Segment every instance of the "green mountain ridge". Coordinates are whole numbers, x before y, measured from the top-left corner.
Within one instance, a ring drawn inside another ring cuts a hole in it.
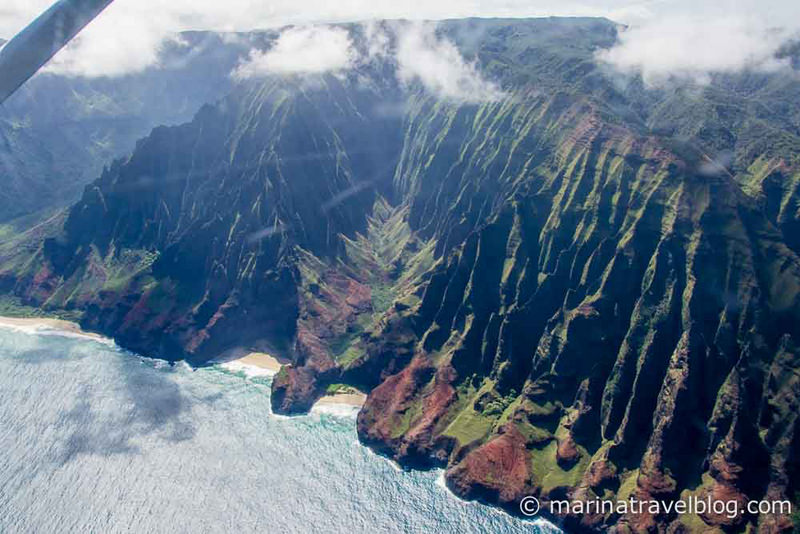
[[[351,76],[322,76],[310,83],[273,78],[242,84],[216,105],[203,107],[190,124],[155,129],[128,158],[113,163],[68,212],[0,244],[0,289],[27,305],[80,314],[82,326],[111,335],[127,349],[197,364],[255,349],[275,351],[293,360],[273,380],[272,408],[282,413],[303,413],[333,384],[346,383],[371,391],[357,421],[361,441],[408,467],[446,467],[447,485],[461,496],[501,505],[513,512],[526,494],[543,499],[671,499],[692,496],[740,500],[791,499],[800,488],[798,346],[800,339],[800,261],[797,242],[800,110],[797,79],[777,73],[714,77],[708,88],[646,88],[636,79],[622,85],[597,64],[594,53],[614,42],[617,26],[602,19],[469,20],[444,22],[438,28],[507,93],[501,101],[470,105],[438,99],[419,86],[400,87],[386,73],[389,65],[372,65]],[[569,531],[792,530],[791,518],[767,514],[737,517],[586,514],[561,518]],[[386,101],[403,112],[386,114]]]

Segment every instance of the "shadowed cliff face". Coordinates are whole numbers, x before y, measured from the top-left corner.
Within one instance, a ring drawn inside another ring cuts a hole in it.
[[[63,218],[18,238],[33,250],[23,255],[0,245],[0,286],[43,308],[78,310],[85,326],[113,335],[123,345],[149,354],[201,363],[234,350],[268,349],[292,358],[273,382],[272,408],[285,414],[307,411],[329,384],[345,382],[371,391],[358,422],[361,441],[411,467],[445,466],[447,483],[457,494],[515,509],[521,497],[672,499],[691,496],[744,500],[792,498],[798,488],[798,367],[800,264],[791,236],[797,155],[793,114],[778,117],[757,107],[720,108],[744,79],[719,79],[699,94],[621,84],[598,69],[591,54],[614,39],[613,24],[581,19],[572,21],[453,21],[441,28],[506,89],[498,101],[467,105],[435,98],[419,86],[402,87],[386,75],[387,64],[348,76],[246,83],[217,105],[204,107],[189,125],[154,130],[129,158],[113,163]],[[766,515],[730,519],[720,516],[586,516],[566,518],[568,529],[745,528],[748,524],[768,532],[791,528],[790,518]],[[796,82],[767,77],[749,81],[749,91],[781,101]],[[765,149],[753,133],[760,123],[783,141]]]
[[[177,41],[161,50],[158,67],[119,78],[85,78],[58,75],[45,71],[38,74],[0,107],[0,178],[5,186],[0,196],[0,223],[41,210],[66,207],[78,200],[84,186],[98,177],[107,162],[133,151],[136,140],[148,134],[153,127],[165,124],[179,124],[190,120],[203,103],[215,101],[230,92],[233,85],[229,73],[248,52],[247,42],[260,42],[274,37],[274,33],[258,33],[241,35],[238,42],[221,35],[205,32],[184,32]]]
[[[310,99],[302,86],[288,87],[269,82],[245,88],[216,106],[203,108],[193,122],[179,127],[156,129],[127,161],[117,161],[98,181],[87,188],[82,199],[69,213],[62,236],[45,241],[43,251],[53,275],[68,281],[47,298],[64,299],[60,305],[85,310],[83,323],[101,331],[113,332],[125,345],[168,358],[203,362],[231,348],[264,344],[285,350],[295,337],[299,308],[297,291],[301,276],[296,259],[303,251],[322,258],[334,258],[345,249],[339,235],[351,235],[366,226],[366,216],[380,190],[386,187],[401,138],[395,119],[375,118],[378,101],[376,92],[347,89],[336,78],[321,80]],[[36,280],[31,291],[48,291]],[[76,291],[65,292],[72,282]],[[83,283],[91,277],[97,284]]]

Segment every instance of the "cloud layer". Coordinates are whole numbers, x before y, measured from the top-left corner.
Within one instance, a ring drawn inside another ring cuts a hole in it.
[[[503,94],[497,85],[483,79],[475,64],[466,61],[453,43],[437,36],[432,25],[426,24],[412,24],[399,32],[397,42],[397,53],[398,75],[400,81],[408,84],[418,81],[427,89],[442,98],[466,102],[494,101],[502,98]]]
[[[239,79],[251,78],[271,74],[285,75],[298,74],[317,74],[340,71],[354,67],[356,55],[349,33],[341,28],[321,26],[310,26],[308,27],[294,27],[283,31],[273,46],[266,51],[252,50],[248,60],[238,67],[234,74]]]
[[[644,20],[622,32],[617,46],[598,53],[597,58],[626,73],[641,74],[646,84],[655,85],[669,81],[686,80],[701,84],[708,83],[711,74],[739,72],[744,70],[773,71],[787,64],[776,59],[776,52],[793,31],[789,28],[776,28],[765,22],[742,16],[728,15],[709,17],[681,15]]]
[[[55,57],[48,69],[64,74],[88,76],[114,76],[139,71],[158,64],[158,50],[177,31],[186,29],[245,30],[281,27],[290,24],[300,24],[406,18],[411,20],[454,18],[470,16],[603,16],[630,26],[617,47],[599,58],[622,71],[640,73],[651,83],[672,77],[702,80],[712,71],[728,72],[745,68],[774,68],[773,56],[782,38],[800,30],[800,2],[789,0],[545,0],[533,3],[528,0],[440,0],[436,2],[398,2],[394,0],[349,0],[342,2],[323,0],[225,0],[117,0],[71,45]],[[53,0],[3,0],[0,10],[0,37],[10,37],[50,5]],[[453,77],[436,79],[432,71],[406,74],[448,92],[453,86]],[[270,59],[254,57],[254,70],[266,60],[267,68],[281,68],[277,57]],[[343,57],[331,55],[326,60],[332,64]],[[463,64],[460,72],[469,71],[469,64]],[[446,46],[437,49],[447,55]],[[428,66],[436,60],[429,57]]]
[[[45,68],[46,72],[70,76],[99,77],[116,77],[139,72],[158,64],[159,51],[166,42],[175,39],[175,34],[170,31],[164,20],[142,24],[132,16],[119,16],[116,11],[107,16],[103,12],[98,18],[97,25],[92,25],[73,42],[55,56]]]
[[[280,76],[313,75],[328,73],[341,73],[376,60],[386,61],[394,65],[398,82],[407,87],[417,83],[441,99],[465,103],[473,103],[497,100],[504,96],[499,87],[482,77],[475,63],[467,61],[452,42],[437,35],[434,23],[396,23],[385,25],[367,23],[362,26],[366,44],[361,51],[355,45],[349,31],[341,27],[321,26],[293,27],[284,30],[268,51],[252,50],[248,58],[233,72],[234,78],[245,79],[276,75]]]

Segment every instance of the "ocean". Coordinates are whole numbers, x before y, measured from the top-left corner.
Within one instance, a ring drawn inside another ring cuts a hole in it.
[[[459,500],[444,487],[441,471],[406,472],[357,443],[354,407],[335,406],[316,409],[308,416],[288,418],[270,413],[270,376],[254,376],[217,366],[195,370],[184,364],[171,365],[126,352],[110,342],[54,331],[0,326],[0,533],[126,532],[147,533],[257,532],[265,533],[545,533],[558,531],[545,523],[519,520],[491,507]]]

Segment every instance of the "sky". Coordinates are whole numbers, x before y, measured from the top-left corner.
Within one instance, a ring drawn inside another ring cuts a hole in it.
[[[615,47],[599,54],[597,59],[621,71],[641,74],[647,83],[656,84],[671,78],[685,78],[701,82],[712,72],[731,72],[747,68],[769,70],[783,67],[773,56],[784,40],[800,34],[800,3],[796,0],[448,0],[190,0],[117,0],[72,43],[52,61],[47,70],[71,76],[119,76],[157,65],[159,47],[177,31],[188,29],[243,30],[281,27],[290,24],[313,24],[308,30],[288,30],[276,43],[276,51],[252,51],[250,59],[233,74],[244,77],[263,74],[294,75],[299,70],[312,73],[351,68],[364,59],[355,57],[346,34],[321,27],[321,23],[391,18],[426,19],[432,20],[473,16],[527,17],[532,16],[603,16],[628,26]],[[490,97],[497,94],[494,87],[475,76],[471,66],[448,43],[437,40],[425,26],[411,24],[412,32],[403,36],[398,56],[406,55],[406,70],[401,66],[398,76],[409,80],[424,75],[443,92],[476,92]],[[9,38],[49,6],[52,0],[3,0],[0,9],[0,37]],[[453,75],[436,81],[437,69],[455,65]],[[380,36],[376,36],[376,50],[380,50]]]

